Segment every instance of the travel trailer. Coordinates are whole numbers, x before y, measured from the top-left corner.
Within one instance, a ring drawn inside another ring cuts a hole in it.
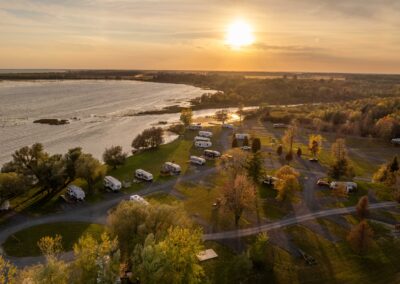
[[[73,185],[68,185],[67,189],[67,193],[70,198],[80,201],[83,201],[85,198],[85,192],[80,187]]]
[[[144,205],[149,205],[149,203],[142,197],[138,195],[132,195],[129,200],[132,201],[140,203]]]
[[[391,140],[391,143],[395,145],[400,145],[400,138],[395,138]]]
[[[272,177],[274,176],[267,175],[264,180],[263,183],[269,185],[275,185],[275,184],[279,179],[276,177]]]
[[[204,156],[208,158],[216,158],[221,156],[221,153],[217,151],[213,150],[204,150]]]
[[[235,133],[235,138],[239,140],[244,140],[246,136],[248,138],[249,138],[249,134],[243,133],[237,133],[236,135]]]
[[[194,141],[205,141],[210,142],[210,138],[198,136],[197,135],[194,139]]]
[[[196,156],[190,156],[190,161],[192,164],[203,165],[206,163],[206,160],[203,158]]]
[[[152,174],[141,169],[137,169],[135,172],[135,177],[139,179],[141,179],[147,181],[151,181],[153,180],[153,176]]]
[[[357,184],[354,182],[342,182],[334,181],[330,183],[330,188],[332,189],[336,189],[341,186],[344,186],[346,190],[347,193],[351,193],[356,191],[357,189]]]
[[[177,175],[181,173],[181,167],[177,164],[170,162],[165,162],[163,166],[161,171],[164,173],[168,173]]]
[[[208,131],[199,131],[198,135],[202,137],[204,137],[211,138],[212,136],[212,132]]]
[[[195,147],[202,148],[208,148],[212,146],[212,143],[209,141],[196,141],[195,143]]]
[[[202,129],[202,128],[201,124],[190,124],[187,128],[190,130],[198,130]]]
[[[121,182],[117,179],[111,176],[105,176],[104,181],[104,187],[109,189],[115,192],[120,191],[122,187],[122,186]]]

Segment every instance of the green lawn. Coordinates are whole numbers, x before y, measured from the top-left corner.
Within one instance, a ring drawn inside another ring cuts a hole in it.
[[[54,236],[58,234],[62,237],[63,250],[68,251],[72,250],[73,246],[83,234],[90,234],[97,238],[105,231],[105,227],[101,225],[81,222],[61,222],[59,223],[50,223],[31,227],[16,233],[7,238],[2,247],[7,255],[16,257],[37,256],[41,254],[41,253],[36,243],[44,236]]]

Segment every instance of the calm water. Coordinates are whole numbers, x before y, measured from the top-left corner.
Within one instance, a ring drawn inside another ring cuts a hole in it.
[[[189,99],[200,96],[206,91],[192,86],[131,81],[81,80],[77,81],[34,81],[16,82],[8,81],[0,82],[0,164],[9,161],[13,152],[21,147],[38,142],[42,142],[50,153],[63,153],[69,148],[78,146],[100,158],[105,148],[114,145],[121,145],[126,151],[130,151],[130,145],[133,138],[144,129],[149,127],[161,120],[171,121],[179,119],[177,114],[138,116],[131,115],[139,111],[158,109],[168,105],[185,104]],[[34,124],[33,121],[42,118],[70,119],[71,123],[67,125],[54,126],[38,124]]]

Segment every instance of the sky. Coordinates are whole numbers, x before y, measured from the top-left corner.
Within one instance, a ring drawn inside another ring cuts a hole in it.
[[[400,73],[400,0],[203,0],[4,0],[0,0],[0,69],[18,68],[97,69],[210,70],[334,72]],[[225,38],[230,25],[238,18],[251,26],[255,40],[253,44],[237,49],[227,45]]]

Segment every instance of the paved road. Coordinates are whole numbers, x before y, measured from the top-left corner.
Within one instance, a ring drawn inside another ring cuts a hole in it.
[[[312,213],[301,215],[294,217],[285,219],[275,222],[255,227],[245,229],[230,231],[222,232],[218,233],[206,234],[203,237],[204,240],[212,240],[229,239],[248,236],[257,234],[261,232],[265,232],[270,230],[284,227],[300,223],[314,219],[324,217],[335,215],[346,214],[351,213],[356,211],[356,206],[351,207],[330,209],[318,211]],[[378,203],[370,204],[369,208],[370,210],[394,207],[398,206],[398,203],[392,202],[384,202]]]

